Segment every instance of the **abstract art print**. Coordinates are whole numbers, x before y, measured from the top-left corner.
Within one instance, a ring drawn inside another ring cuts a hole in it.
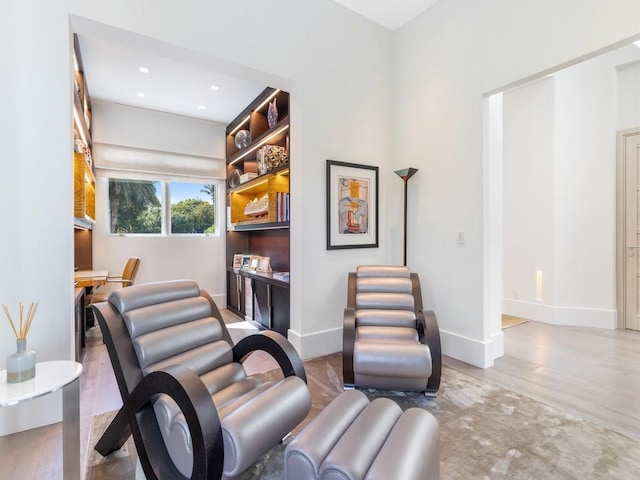
[[[365,165],[327,160],[327,249],[366,248],[373,248],[378,247],[378,216],[377,212],[378,202],[378,167]]]

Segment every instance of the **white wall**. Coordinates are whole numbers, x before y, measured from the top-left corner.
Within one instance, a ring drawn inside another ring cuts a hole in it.
[[[617,70],[617,89],[618,93],[617,100],[617,107],[618,117],[617,130],[624,130],[640,126],[640,60],[622,65]]]
[[[505,169],[504,278],[504,313],[556,324],[616,328],[615,269],[615,238],[616,98],[623,99],[623,104],[631,103],[632,93],[628,88],[616,87],[617,66],[640,58],[640,48],[630,45],[562,70],[553,75],[553,79],[544,79],[505,93],[505,144],[504,157]],[[539,302],[535,295],[535,267],[530,264],[544,244],[549,261],[544,271],[543,294]],[[529,156],[527,164],[537,155],[544,156],[553,159],[551,170],[530,172],[518,166]],[[539,206],[549,225],[537,225],[527,213],[527,206]],[[540,89],[540,81],[548,84],[547,98],[553,100],[545,104],[536,98]],[[534,113],[540,109],[549,119],[536,122]],[[546,135],[540,135],[536,124],[548,125]],[[534,240],[528,248],[520,251],[514,246],[525,244],[530,240]],[[544,189],[543,203],[539,201],[538,193]],[[522,217],[518,216],[518,208],[523,208]],[[548,241],[539,241],[542,234]],[[538,152],[539,144],[544,151]]]
[[[394,160],[398,167],[409,161],[421,171],[415,178],[414,189],[420,192],[421,208],[415,223],[421,249],[409,251],[409,263],[421,276],[429,291],[425,299],[436,311],[442,331],[444,353],[479,366],[491,366],[498,349],[494,346],[498,325],[490,325],[490,319],[484,317],[484,291],[493,288],[485,283],[484,268],[496,268],[485,255],[485,226],[500,224],[490,217],[483,218],[484,189],[489,187],[490,176],[483,173],[483,99],[485,95],[611,46],[640,35],[640,3],[630,0],[590,2],[588,9],[581,0],[525,0],[517,2],[498,0],[443,0],[401,29],[394,37]],[[466,244],[460,248],[456,243],[456,231],[465,231]]]
[[[503,94],[503,236],[503,296],[518,305],[535,303],[537,294],[536,283],[538,270],[542,272],[542,302],[553,305],[554,289],[554,178],[555,161],[554,154],[554,80],[549,78],[543,78],[529,85],[511,90]],[[505,309],[505,314],[516,314]]]
[[[220,189],[216,208],[218,231],[216,235],[206,237],[186,236],[118,236],[108,234],[108,178],[98,176],[96,180],[96,222],[93,232],[93,266],[97,269],[104,269],[119,274],[129,256],[139,256],[141,261],[136,280],[137,284],[185,278],[193,279],[213,296],[218,305],[222,307],[226,306],[225,245],[226,211],[224,204],[224,176],[217,183]],[[93,106],[94,142],[211,158],[211,175],[224,173],[225,125],[213,122],[98,101]],[[95,160],[97,164],[100,159],[96,156]]]
[[[386,198],[389,186],[400,189],[391,167],[392,133],[391,33],[328,0],[252,2],[215,2],[196,0],[187,3],[168,0],[115,1],[81,0],[10,0],[2,16],[2,56],[9,61],[1,96],[4,149],[11,163],[2,167],[4,195],[11,200],[0,205],[1,218],[11,222],[11,235],[4,235],[0,256],[3,302],[15,306],[19,300],[40,299],[41,305],[30,342],[41,360],[72,358],[72,273],[73,269],[72,202],[71,31],[152,49],[161,54],[288,90],[291,94],[292,139],[291,286],[291,329],[289,337],[304,357],[340,350],[342,311],[346,297],[347,272],[357,264],[388,261],[391,242],[398,235],[388,224],[389,209],[384,201],[380,206],[380,248],[337,252],[325,250],[324,233],[325,160],[332,159],[380,166],[380,199]],[[6,330],[0,341],[0,357],[6,357],[16,349]],[[51,409],[42,409],[50,422],[59,419]],[[7,416],[18,416],[3,410],[0,425],[8,425]],[[32,426],[21,420],[17,428]]]

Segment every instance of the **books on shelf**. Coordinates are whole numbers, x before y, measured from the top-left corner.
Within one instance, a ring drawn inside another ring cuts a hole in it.
[[[276,271],[272,272],[272,277],[275,279],[284,281],[289,282],[289,272],[279,272]]]
[[[289,200],[290,196],[288,192],[276,192],[276,221],[278,222],[289,221]]]

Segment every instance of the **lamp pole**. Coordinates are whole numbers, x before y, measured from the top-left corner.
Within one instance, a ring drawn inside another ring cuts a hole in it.
[[[406,168],[400,170],[394,171],[398,176],[403,179],[404,185],[404,220],[403,233],[404,237],[403,244],[403,258],[404,262],[403,265],[407,267],[407,186],[408,180],[419,170],[416,168]]]

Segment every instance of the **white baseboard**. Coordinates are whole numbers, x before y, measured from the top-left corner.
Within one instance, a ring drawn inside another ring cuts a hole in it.
[[[216,305],[219,309],[226,309],[227,307],[227,298],[226,294],[219,294],[215,295],[211,295]]]
[[[331,354],[337,352],[342,351],[342,327],[303,335],[290,329],[288,331],[288,339],[296,349],[303,360]]]
[[[440,330],[442,349],[442,354],[481,368],[487,368],[493,366],[494,360],[504,354],[504,345],[502,331],[493,335],[491,340],[487,341],[481,341],[451,332],[444,330]]]
[[[556,325],[602,328],[603,329],[617,329],[617,310],[591,308],[555,306],[510,299],[503,299],[503,314],[510,315]]]

